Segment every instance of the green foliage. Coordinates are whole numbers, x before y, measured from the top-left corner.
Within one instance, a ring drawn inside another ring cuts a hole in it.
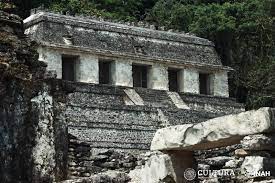
[[[2,1],[4,2],[0,2],[0,10],[5,11],[12,12],[11,9],[12,11],[15,7],[15,5],[9,2]]]
[[[51,1],[41,0],[36,0],[32,2],[34,7],[43,4],[54,11],[63,12],[68,12],[71,14],[80,14],[93,15],[102,16],[111,19],[115,19],[133,21],[143,19],[147,11],[147,9],[151,8],[154,4],[154,0],[97,0],[55,0]]]
[[[95,5],[88,0],[61,0],[59,1],[55,1],[49,5],[49,8],[54,11],[59,12],[68,12],[71,14],[77,14],[98,15],[99,13],[100,12],[96,9]]]
[[[215,44],[224,64],[233,67],[236,71],[230,74],[231,96],[237,97],[241,102],[246,102],[247,108],[256,108],[262,106],[275,106],[275,74],[274,45],[274,31],[272,26],[275,18],[271,16],[270,1],[264,0],[215,1],[215,2],[208,0],[184,0],[180,1],[174,0],[159,0],[152,10],[150,16],[146,18],[150,21],[156,22],[160,25],[164,25],[170,28],[174,28],[194,33],[199,36],[212,40]]]

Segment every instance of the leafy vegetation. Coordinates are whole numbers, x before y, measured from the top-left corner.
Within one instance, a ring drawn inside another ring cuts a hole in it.
[[[248,108],[256,108],[262,106],[275,106],[275,63],[274,54],[275,50],[274,43],[274,18],[272,15],[271,1],[260,0],[218,1],[214,2],[209,0],[203,0],[199,1],[193,0],[186,1],[168,0],[161,0],[156,3],[152,10],[148,20],[164,25],[170,28],[178,29],[194,33],[199,36],[212,40],[215,44],[224,64],[232,67],[236,70],[230,74],[230,94],[235,97],[241,102],[245,102]]]
[[[35,0],[31,1],[27,0],[14,0],[13,5],[18,8],[16,10],[22,16],[27,16],[31,8],[43,5],[55,11],[62,12],[67,12],[71,14],[80,14],[99,15],[107,18],[132,21],[145,20],[160,26],[165,26],[169,29],[178,29],[187,32],[191,32],[201,37],[209,39],[215,43],[216,48],[222,59],[223,64],[231,67],[236,70],[230,74],[230,95],[245,103],[248,109],[255,108],[262,106],[275,106],[275,42],[274,24],[275,4],[273,0]],[[0,3],[0,8],[9,7],[9,2]]]

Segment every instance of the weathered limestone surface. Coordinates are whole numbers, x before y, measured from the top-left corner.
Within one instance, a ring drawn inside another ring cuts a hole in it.
[[[99,71],[98,62],[98,57],[89,55],[82,54],[79,58],[79,64],[76,65],[76,81],[90,83],[97,83],[99,82],[98,69]]]
[[[129,89],[125,89],[124,91],[127,96],[126,97],[131,101],[131,105],[144,105],[144,101],[143,100],[135,90],[133,89],[127,88]]]
[[[250,135],[243,138],[241,142],[242,148],[246,150],[258,150],[258,151],[262,150],[266,150],[275,151],[275,135],[267,135],[261,134],[258,134],[254,135]]]
[[[199,92],[199,75],[198,71],[193,69],[188,68],[181,70],[179,73],[179,91],[182,92],[193,93],[198,94]]]
[[[225,146],[234,144],[240,141],[243,136],[253,134],[267,132],[275,130],[275,113],[274,109],[270,108],[260,108],[262,109],[249,111],[234,115],[229,115],[222,117],[215,118],[201,123],[193,125],[181,125],[173,126],[161,129],[157,131],[155,135],[151,144],[151,150],[169,150],[173,149],[190,150],[206,149]]]
[[[169,152],[169,154],[162,153],[158,151],[154,151],[146,154],[150,154],[148,159],[144,159],[146,164],[141,167],[137,167],[133,170],[129,172],[128,176],[129,175],[131,179],[130,183],[176,183],[178,182],[183,183],[188,182],[184,177],[184,173],[187,168],[196,168],[192,152],[175,151]]]
[[[153,66],[149,68],[149,71],[147,76],[148,78],[148,88],[160,90],[168,90],[168,72],[166,67],[158,65],[153,65]]]
[[[60,93],[67,92],[66,96],[59,97],[67,99],[60,101],[64,106],[64,112],[58,112],[57,116],[61,115],[65,117],[64,121],[68,126],[68,131],[79,139],[89,144],[93,152],[96,152],[110,148],[128,151],[148,150],[152,139],[156,130],[169,125],[187,124],[202,122],[215,117],[221,116],[227,113],[234,113],[240,109],[240,105],[235,105],[234,100],[227,98],[214,98],[206,96],[201,97],[190,95],[179,95],[183,102],[188,101],[187,106],[191,106],[190,109],[179,109],[168,95],[167,91],[139,88],[131,89],[123,87],[118,87],[102,85],[97,85],[62,81],[55,87],[58,89],[56,93]],[[213,107],[209,111],[204,109],[193,110],[193,105],[204,105],[206,104]],[[126,103],[126,97],[131,98],[132,104]],[[219,107],[226,109],[221,111]]]
[[[49,182],[53,179],[52,172],[54,163],[52,161],[54,149],[53,139],[52,116],[52,98],[44,93],[43,82],[43,78],[47,75],[46,71],[46,63],[37,61],[38,57],[36,50],[36,45],[32,42],[24,35],[20,18],[15,15],[10,15],[0,11],[0,71],[1,75],[0,80],[0,150],[0,182],[6,183],[23,182]]]
[[[210,166],[217,167],[222,167],[228,162],[233,160],[234,159],[233,157],[225,156],[220,156],[216,157],[213,157],[199,160],[199,163],[204,164],[206,164]]]
[[[197,95],[188,93],[179,93],[179,94],[185,103],[192,109],[194,109],[200,111],[207,110],[205,111],[220,112],[224,114],[224,115],[229,114],[235,114],[246,111],[244,109],[243,107],[241,110],[237,110],[241,108],[236,107],[241,105],[242,104],[235,103],[233,98],[216,97],[208,95]]]
[[[39,59],[37,60],[47,63],[47,70],[50,71],[55,71],[58,79],[61,79],[62,77],[62,54],[57,51],[52,49],[39,47],[37,50],[39,54]]]
[[[167,183],[175,183],[176,181],[176,176],[171,157],[169,157],[169,155],[159,152],[149,152],[151,153],[147,153],[148,158],[146,159],[145,157],[145,163],[142,167],[138,167],[131,171],[128,174],[131,179],[130,183],[158,183],[162,182]]]
[[[53,100],[51,96],[46,92],[41,93],[37,96],[31,99],[32,107],[32,114],[36,120],[37,119],[38,123],[35,129],[37,135],[35,138],[35,145],[32,151],[32,154],[34,166],[33,173],[33,177],[37,177],[32,181],[39,183],[45,181],[52,182],[54,179],[55,157],[55,151],[53,123],[54,123],[53,118]]]
[[[185,103],[177,92],[173,92],[167,91],[167,94],[176,106],[177,108],[184,109],[190,109],[190,107],[188,107],[186,103]]]
[[[132,64],[130,61],[124,60],[117,60],[113,62],[112,61],[111,68],[111,82],[113,85],[120,86],[127,86],[131,87],[133,86],[132,69]]]
[[[268,179],[270,180],[259,181],[255,181],[255,183],[275,183],[275,179]]]
[[[269,158],[258,156],[247,156],[244,160],[241,166],[241,170],[243,174],[244,174],[248,177],[261,177],[261,175],[257,175],[258,172],[265,171],[270,171],[269,176],[271,176],[271,173],[275,174],[275,159],[273,158]]]
[[[210,82],[210,87],[211,93],[215,96],[229,97],[228,79],[228,77],[227,72],[223,71],[225,72],[216,72],[212,74],[211,73]]]
[[[47,12],[39,12],[24,20],[27,33],[38,42],[51,46],[56,45],[65,48],[77,48],[78,50],[85,51],[89,50],[94,52],[117,56],[128,56],[140,60],[158,60],[164,62],[171,62],[171,61],[183,64],[189,64],[199,66],[207,64],[211,67],[223,68],[221,62],[214,48],[214,44],[208,40],[189,35],[156,30],[103,21],[80,17],[76,17],[60,15]],[[63,38],[69,35],[72,40],[69,45],[67,40]],[[46,31],[49,26],[52,31]]]

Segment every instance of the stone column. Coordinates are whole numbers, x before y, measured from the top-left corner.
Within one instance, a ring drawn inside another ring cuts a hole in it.
[[[199,73],[198,71],[194,69],[187,68],[179,71],[178,77],[179,91],[182,92],[194,93],[199,94]]]
[[[212,74],[210,80],[210,87],[211,93],[215,96],[229,97],[228,80],[228,76],[226,71],[220,71],[222,72],[217,72]]]
[[[192,151],[174,150],[168,150],[163,153],[157,152],[153,152],[149,159],[147,160],[145,165],[141,171],[141,177],[140,179],[142,183],[144,182],[149,183],[164,182],[179,183],[196,182],[196,165],[194,157]]]
[[[39,59],[37,60],[47,63],[47,70],[50,71],[55,71],[57,75],[57,78],[60,79],[62,78],[62,54],[59,52],[55,50],[44,47],[39,47],[37,51],[38,51],[39,55]]]
[[[160,90],[169,90],[168,79],[168,68],[160,65],[153,65],[152,67],[148,69],[148,88]]]
[[[76,81],[88,83],[96,83],[96,85],[99,81],[99,72],[98,61],[98,57],[93,55],[80,55],[79,60],[76,65]]]
[[[127,60],[116,60],[111,63],[111,72],[110,70],[111,76],[111,82],[113,85],[120,86],[127,86],[131,87],[133,86],[132,69],[132,62]]]

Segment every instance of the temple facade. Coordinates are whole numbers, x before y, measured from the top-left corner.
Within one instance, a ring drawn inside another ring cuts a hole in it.
[[[38,50],[39,56],[39,60],[48,63],[47,69],[54,72],[59,79],[88,83],[101,84],[105,84],[115,86],[138,87],[160,90],[226,97],[229,97],[228,86],[228,73],[231,69],[222,65],[221,61],[215,50],[213,43],[207,40],[189,34],[169,31],[156,30],[157,26],[141,23],[133,24],[109,22],[93,18],[69,16],[51,13],[43,11],[34,12],[29,18],[24,20],[25,28],[25,32],[34,40],[40,44]]]
[[[34,10],[33,14],[24,20],[25,32],[31,39],[38,43],[37,51],[39,55],[39,63],[43,65],[43,87],[39,88],[40,92],[30,102],[35,110],[28,116],[34,116],[34,122],[41,126],[37,131],[35,151],[33,156],[38,165],[51,173],[56,169],[57,180],[64,180],[68,178],[86,177],[109,169],[113,170],[118,168],[128,170],[136,166],[135,162],[122,162],[113,159],[113,155],[125,159],[116,153],[119,152],[137,154],[148,151],[154,135],[158,129],[175,125],[188,124],[192,126],[213,118],[244,111],[243,105],[236,102],[235,98],[230,98],[228,92],[228,80],[227,75],[231,68],[223,66],[212,42],[189,34],[163,30],[155,26],[142,23],[118,23],[106,21],[92,17],[71,16],[52,13],[44,10],[40,11]],[[45,166],[49,162],[56,162],[50,166]],[[195,135],[197,133],[196,129],[192,129]]]

